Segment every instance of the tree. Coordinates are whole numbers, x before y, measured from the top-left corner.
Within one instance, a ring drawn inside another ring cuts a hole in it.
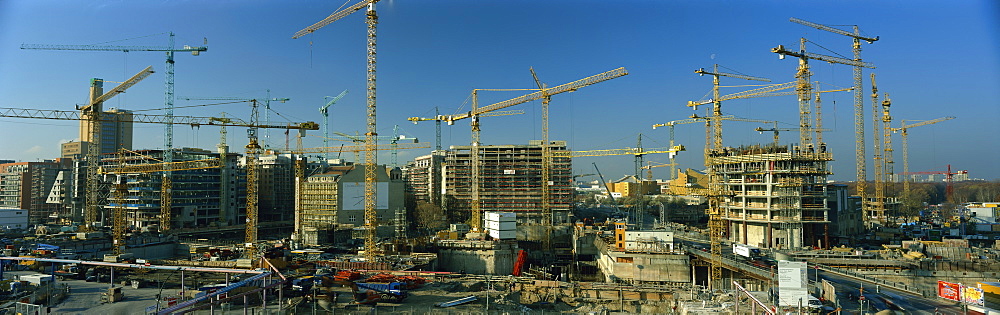
[[[417,203],[416,210],[412,213],[417,226],[422,227],[430,231],[434,231],[442,229],[449,223],[443,210],[440,206],[424,201],[418,201]]]

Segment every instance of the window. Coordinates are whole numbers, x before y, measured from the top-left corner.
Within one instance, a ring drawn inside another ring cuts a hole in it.
[[[351,215],[350,217],[349,215],[348,221],[351,222],[356,222],[357,219],[355,215]]]
[[[633,263],[634,261],[633,257],[617,257],[616,262],[621,263]]]

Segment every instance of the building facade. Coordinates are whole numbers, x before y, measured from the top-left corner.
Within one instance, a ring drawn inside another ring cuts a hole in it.
[[[215,168],[173,171],[171,176],[172,186],[171,220],[172,228],[195,228],[241,224],[245,221],[246,187],[245,172],[237,166],[238,155],[228,153],[225,165],[226,170]],[[129,226],[140,229],[159,227],[161,212],[161,196],[163,177],[162,172],[128,174],[123,177],[127,184],[127,192],[123,200],[118,200],[113,191],[108,192],[110,198],[103,205],[105,222],[110,222],[111,212],[117,204],[124,204],[127,212],[126,219]],[[174,150],[173,158],[175,162],[218,159],[220,154],[198,148],[183,148]],[[133,165],[158,163],[163,158],[164,150],[141,150],[136,152],[140,154],[126,157],[126,165]],[[104,155],[102,159],[102,165],[116,165],[119,161],[116,155]],[[230,183],[228,191],[222,189],[222,181]]]
[[[307,177],[300,190],[301,202],[299,214],[301,240],[304,244],[315,245],[325,244],[335,230],[353,227],[361,227],[365,225],[364,197],[365,193],[365,165],[354,164],[329,166],[321,173]],[[405,208],[404,196],[405,184],[402,178],[402,172],[399,168],[387,169],[385,165],[379,165],[376,182],[376,217],[377,235],[384,238],[393,236],[397,226],[408,224],[401,222],[396,214]]]
[[[61,205],[47,203],[49,193],[55,183],[60,172],[72,168],[72,163],[71,159],[58,159],[39,162],[20,162],[0,164],[0,207],[21,209],[26,210],[30,224],[50,223],[50,217],[59,213],[61,209]]]
[[[534,140],[527,145],[497,145],[479,146],[480,166],[480,203],[482,211],[509,212],[516,212],[519,223],[542,222],[542,141]],[[572,165],[565,141],[552,141],[549,145],[549,150],[553,153],[549,162],[550,168],[549,198],[554,224],[568,223],[573,191],[571,184]],[[452,146],[445,156],[443,173],[444,177],[443,191],[450,197],[455,199],[460,210],[471,211],[472,185],[472,163],[471,146]]]
[[[803,151],[796,146],[753,145],[736,148],[728,148],[712,153],[711,164],[718,178],[723,199],[719,205],[722,217],[726,222],[726,235],[731,241],[765,248],[801,248],[807,246],[829,246],[829,222],[826,178],[831,173],[827,165],[832,159],[832,153]]]

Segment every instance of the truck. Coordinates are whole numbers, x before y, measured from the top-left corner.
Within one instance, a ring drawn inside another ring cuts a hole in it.
[[[732,243],[733,253],[738,256],[741,256],[747,260],[751,260],[756,259],[761,257],[761,251],[759,248],[749,245],[734,243],[733,245]]]

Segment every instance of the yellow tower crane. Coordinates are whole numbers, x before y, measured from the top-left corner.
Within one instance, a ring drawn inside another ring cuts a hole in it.
[[[287,151],[287,153],[300,154],[321,153],[326,154],[334,152],[357,152],[369,150],[389,150],[412,149],[429,148],[431,145],[424,143],[394,143],[392,144],[383,144],[372,147],[365,145],[330,147],[302,148],[300,144],[297,149]],[[293,232],[293,238],[299,240],[303,240],[302,229],[302,213],[303,211],[301,197],[301,188],[297,188],[295,195],[295,224]],[[296,182],[296,187],[301,187],[300,185],[305,182],[304,169],[304,160],[298,160],[295,166]],[[372,222],[372,224],[377,226],[380,222]]]
[[[647,165],[646,165],[641,168],[647,170],[646,179],[650,181],[654,180],[653,179],[653,173],[652,169],[654,168],[670,166],[673,168],[678,164],[674,163],[659,163],[654,165],[652,161],[646,161]]]
[[[853,66],[853,96],[854,102],[856,147],[855,152],[857,175],[857,191],[862,200],[866,200],[866,194],[867,180],[866,169],[867,159],[866,152],[864,106],[862,86],[863,85],[862,68],[865,67],[874,68],[874,66],[867,66],[862,62],[861,53],[862,48],[861,43],[863,41],[872,44],[880,39],[878,36],[872,37],[861,35],[858,25],[852,25],[852,31],[846,31],[825,25],[802,20],[792,17],[790,21],[796,23],[852,38],[853,63],[848,65]]]
[[[948,116],[930,120],[901,120],[901,127],[897,128],[891,128],[892,132],[901,132],[902,142],[902,149],[904,174],[908,174],[909,172],[908,130],[912,128],[934,124],[957,118],[953,116]],[[906,177],[904,181],[904,196],[908,196],[910,192],[910,188],[912,177],[911,175],[905,175]],[[917,123],[907,124],[907,121],[915,122]]]
[[[881,122],[880,126],[882,130],[883,150],[883,171],[881,175],[881,184],[883,193],[882,200],[882,206],[887,215],[895,215],[895,213],[889,209],[890,201],[894,200],[895,193],[889,183],[893,182],[892,175],[894,172],[894,158],[891,134],[891,124],[892,118],[890,114],[891,100],[888,93],[884,93],[881,105],[882,109]]]
[[[206,126],[264,128],[281,129],[318,130],[320,126],[314,122],[298,123],[290,123],[286,125],[265,125],[248,122],[235,118],[200,117],[192,116],[156,115],[131,114],[131,118],[127,120],[119,116],[100,116],[99,106],[89,105],[82,108],[82,112],[38,109],[8,108],[0,108],[0,117],[60,120],[82,120],[91,125],[97,125],[103,122],[119,122],[182,125],[186,125],[194,127]],[[93,176],[93,187],[89,182],[86,192],[88,196],[95,195],[93,200],[88,199],[86,209],[94,212],[85,215],[88,224],[95,222],[99,206],[96,196],[98,192],[97,182],[100,174],[109,174],[118,175],[159,172],[165,172],[175,170],[200,169],[222,167],[226,161],[217,159],[132,165],[117,165],[101,171],[98,156],[88,157],[88,177]],[[170,212],[166,215],[161,215],[160,220],[161,227],[170,225]],[[116,212],[115,217],[115,226],[124,227],[124,213],[119,216]],[[124,230],[114,232],[122,232],[115,239],[115,244],[124,245]],[[255,195],[248,191],[247,200],[256,199]],[[111,96],[102,97],[94,99],[102,102]],[[120,158],[117,162],[121,163],[127,159]],[[116,192],[123,187],[115,186]],[[115,89],[119,93],[125,89]],[[120,179],[117,184],[125,184]],[[115,211],[123,211],[123,208]]]
[[[805,51],[804,46],[805,38],[800,40],[800,51],[793,51],[787,50],[782,44],[770,50],[773,52],[779,54],[779,58],[783,59],[785,55],[799,58],[799,64],[797,77],[799,78],[798,82],[804,86],[799,87],[800,95],[800,145],[805,145],[802,142],[803,138],[808,139],[808,135],[803,135],[809,133],[808,126],[808,118],[803,125],[802,107],[808,107],[807,101],[803,101],[802,95],[807,95],[811,90],[811,86],[807,89],[805,85],[810,85],[807,80],[808,64],[809,59],[841,64],[855,67],[855,85],[854,90],[856,99],[860,89],[859,77],[861,67],[873,69],[875,68],[874,64],[861,61],[859,57],[854,60],[838,57],[818,54]],[[865,162],[863,159],[864,142],[860,143],[861,148],[859,152],[862,156],[862,160],[858,164],[858,193],[862,198],[862,205],[866,212],[867,217],[872,206],[869,202],[865,202],[866,198],[865,188],[867,185],[865,181]],[[864,125],[863,113],[861,113],[861,121],[859,122],[856,115],[856,128],[857,138],[863,141]],[[857,114],[858,108],[855,108]],[[857,105],[857,98],[855,101]]]
[[[538,91],[482,107],[478,107],[478,90],[473,90],[473,101],[472,110],[464,114],[450,115],[439,115],[433,118],[412,117],[407,119],[414,122],[429,120],[438,120],[447,122],[450,126],[454,121],[471,118],[472,136],[471,154],[472,158],[472,195],[471,202],[472,222],[471,226],[474,233],[482,233],[482,216],[480,200],[480,158],[478,149],[480,145],[480,128],[479,117],[484,114],[516,105],[553,96],[557,94],[575,91],[580,88],[624,76],[628,74],[626,68],[619,68],[550,88],[544,88]],[[543,205],[543,217],[551,219],[551,213],[545,211],[551,210],[550,205]],[[543,116],[543,125],[547,125],[548,116]],[[551,145],[543,142],[543,147]],[[548,190],[541,193],[548,194]],[[547,134],[542,136],[547,138]]]
[[[367,75],[366,79],[367,109],[366,132],[365,146],[369,148],[365,152],[365,227],[366,231],[365,244],[365,258],[372,262],[379,255],[377,245],[376,227],[374,223],[377,219],[376,210],[376,186],[375,179],[377,168],[377,153],[375,149],[377,132],[376,123],[376,27],[379,20],[375,10],[375,3],[380,0],[364,0],[345,9],[335,12],[326,18],[295,33],[292,38],[295,39],[310,34],[331,23],[367,7],[366,17],[367,33]]]
[[[84,122],[81,131],[85,131],[88,139],[85,161],[87,165],[86,172],[86,188],[85,193],[86,199],[84,209],[84,223],[83,228],[88,231],[94,230],[92,224],[96,221],[99,211],[98,198],[99,182],[97,169],[99,165],[99,157],[102,150],[102,128],[101,124],[103,112],[103,102],[123,92],[144,79],[153,73],[151,65],[119,85],[113,88],[109,92],[103,93],[103,80],[97,78],[91,79],[90,96],[89,104],[79,108],[81,118]]]

